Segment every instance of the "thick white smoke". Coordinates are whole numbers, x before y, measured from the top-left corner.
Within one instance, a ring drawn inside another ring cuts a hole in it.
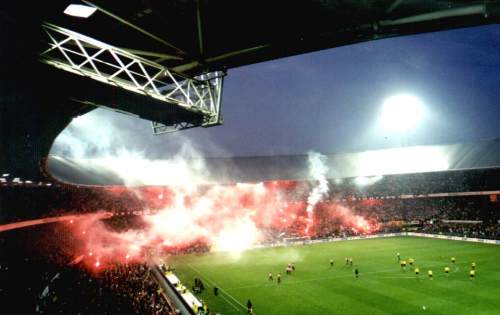
[[[98,110],[102,115],[91,114],[78,117],[57,139],[52,153],[71,158],[79,163],[82,168],[100,172],[110,172],[118,175],[126,186],[147,204],[151,203],[151,196],[145,195],[139,187],[150,186],[167,186],[171,196],[164,196],[160,193],[154,197],[164,204],[157,213],[143,218],[150,224],[146,230],[120,233],[110,231],[105,225],[92,221],[87,222],[87,226],[80,226],[79,234],[87,244],[86,252],[92,252],[94,257],[101,256],[113,256],[119,252],[121,256],[138,254],[139,249],[151,246],[156,240],[161,240],[160,246],[182,246],[201,239],[207,240],[214,250],[238,252],[253,245],[261,240],[262,236],[257,224],[268,224],[273,214],[278,209],[276,193],[266,190],[263,184],[245,184],[229,186],[199,186],[208,183],[210,173],[198,151],[191,144],[189,138],[179,133],[175,134],[176,141],[182,144],[166,158],[150,159],[146,150],[140,150],[140,143],[134,142],[134,135],[113,116],[117,114],[102,110]],[[172,135],[158,136],[152,141],[172,139]]]
[[[124,184],[130,187],[145,185],[181,185],[186,187],[193,185],[204,184],[209,175],[203,159],[189,138],[180,133],[164,136],[156,136],[152,134],[149,122],[135,117],[131,117],[104,109],[98,109],[73,119],[72,123],[57,137],[51,150],[51,154],[56,158],[67,158],[87,173],[104,174],[113,174],[121,179]],[[164,152],[169,152],[167,157]]]
[[[182,140],[182,145],[166,159],[150,159],[147,150],[140,150],[140,144],[135,142],[132,134],[112,119],[106,120],[106,113],[103,117],[95,116],[79,118],[58,140],[58,150],[91,166],[96,172],[107,171],[118,174],[129,187],[153,185],[157,187],[148,187],[156,193],[149,194],[137,187],[131,188],[147,207],[154,204],[155,213],[144,217],[149,227],[141,231],[112,232],[103,224],[97,224],[89,221],[87,225],[81,225],[77,234],[85,240],[87,256],[92,251],[94,259],[101,258],[105,256],[130,258],[140,254],[142,248],[178,246],[188,245],[201,239],[207,241],[213,250],[239,252],[265,239],[269,229],[282,228],[293,225],[299,213],[303,213],[303,202],[296,207],[282,201],[279,182],[268,184],[205,185],[210,174],[197,150],[191,146],[188,137],[177,134],[177,140]],[[316,206],[328,192],[326,156],[311,151],[308,156],[310,177],[314,180],[314,185],[308,196],[306,208],[307,214],[306,235],[313,225],[313,213]],[[166,142],[170,136],[156,138]],[[102,209],[117,211],[122,209]]]
[[[308,215],[307,222],[306,233],[308,233],[311,226],[313,222],[313,212],[314,208],[319,201],[328,193],[329,189],[328,182],[326,178],[328,168],[325,164],[327,157],[319,153],[315,152],[309,152],[308,155],[309,170],[310,176],[316,183],[308,197],[306,210]]]

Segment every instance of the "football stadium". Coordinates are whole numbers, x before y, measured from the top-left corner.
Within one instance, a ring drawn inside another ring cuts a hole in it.
[[[413,314],[500,315],[500,97],[498,69],[500,65],[500,1],[371,1],[240,1],[178,0],[158,1],[55,0],[41,4],[7,1],[0,6],[1,61],[0,108],[0,314],[180,314],[197,315],[222,314],[297,315],[330,314]]]

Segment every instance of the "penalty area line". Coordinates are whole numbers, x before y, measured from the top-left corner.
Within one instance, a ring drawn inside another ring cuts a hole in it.
[[[230,305],[238,312],[236,313],[240,313],[241,311],[241,309],[236,306],[238,305],[235,305],[225,297],[222,295],[221,294],[221,298],[224,300]]]
[[[205,278],[212,286],[220,288],[218,289],[225,294],[240,306],[243,310],[243,312],[247,310],[246,306],[241,303],[225,290],[217,285],[215,282],[206,276],[201,272],[197,269],[192,266],[193,265],[188,264],[189,269],[190,268],[201,276]],[[220,296],[229,304],[238,311],[241,311],[235,305],[228,300],[222,295]],[[253,314],[257,315],[256,314],[255,311]]]

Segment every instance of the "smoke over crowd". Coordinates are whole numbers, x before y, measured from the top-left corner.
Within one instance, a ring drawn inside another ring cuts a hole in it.
[[[307,234],[313,222],[313,211],[315,206],[329,190],[328,183],[326,178],[327,168],[324,161],[327,157],[315,152],[310,152],[308,157],[309,165],[309,171],[311,176],[317,183],[311,191],[307,200],[307,209],[306,209],[308,217],[307,219],[308,224],[305,231]]]
[[[130,229],[116,232],[101,221],[90,216],[75,221],[73,230],[83,246],[78,250],[88,256],[91,255],[93,263],[100,265],[107,260],[129,260],[144,259],[144,250],[162,253],[163,249],[185,248],[201,242],[211,250],[229,251],[236,253],[268,240],[268,231],[288,231],[293,229],[297,236],[314,236],[314,215],[315,209],[328,188],[323,177],[312,187],[305,185],[299,188],[296,182],[279,181],[263,183],[220,185],[200,185],[195,182],[188,182],[189,177],[179,181],[178,185],[150,187],[146,190],[136,187],[128,187],[137,197],[144,200],[145,209],[136,209],[140,212],[147,211],[140,217],[143,223],[139,229]],[[358,228],[365,228],[367,223],[363,218],[353,214],[349,209],[341,206],[324,206],[322,214]],[[289,192],[303,192],[303,200],[290,201]],[[141,182],[141,177],[135,180]],[[181,163],[179,168],[186,165]]]
[[[229,251],[236,253],[268,240],[269,231],[285,231],[293,227],[296,236],[315,236],[315,209],[328,192],[326,157],[316,152],[309,153],[309,174],[315,180],[308,184],[301,184],[291,181],[281,181],[261,183],[237,183],[225,185],[207,184],[206,178],[210,173],[200,158],[193,160],[198,155],[186,137],[180,150],[168,158],[149,160],[143,152],[133,149],[136,145],[127,143],[127,138],[122,138],[118,148],[116,140],[122,129],[110,124],[102,135],[84,135],[92,127],[102,124],[82,119],[63,133],[54,146],[53,154],[61,154],[82,159],[82,163],[90,163],[97,172],[113,172],[120,175],[128,190],[144,201],[143,208],[134,210],[141,213],[141,227],[115,231],[98,219],[88,216],[70,223],[79,244],[77,250],[97,267],[103,265],[105,261],[116,260],[126,261],[144,259],[144,252],[160,252],[165,249],[186,247],[201,243],[211,250]],[[331,207],[321,213],[359,228],[366,224],[363,218],[354,215],[347,207]]]

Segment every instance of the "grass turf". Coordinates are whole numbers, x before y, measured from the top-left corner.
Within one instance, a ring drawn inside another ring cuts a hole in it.
[[[176,274],[187,287],[193,287],[195,277],[203,279],[205,291],[197,296],[207,302],[211,311],[223,314],[246,314],[246,303],[249,298],[254,305],[254,313],[259,315],[360,314],[378,315],[383,314],[459,314],[500,314],[500,246],[456,241],[410,237],[393,237],[395,238],[360,240],[249,250],[237,257],[228,253],[211,253],[200,255],[188,255],[169,258],[168,263],[176,268]],[[401,259],[414,258],[420,270],[419,280],[410,266],[402,271],[395,256],[398,251],[401,255]],[[476,262],[476,279],[470,280],[468,276],[472,260]],[[293,262],[297,270],[291,275],[286,275],[285,268],[289,262]],[[345,257],[353,257],[353,267],[345,266]],[[434,273],[434,280],[429,280],[426,273],[430,268]],[[276,284],[276,275],[280,271],[282,276],[282,284]],[[353,271],[357,267],[361,273],[359,279],[355,279]],[[219,288],[219,296],[215,297],[213,293],[214,284]],[[274,282],[269,281],[267,276],[270,271],[274,274]],[[445,266],[451,267],[448,278],[443,270]],[[456,257],[456,264],[451,263],[450,257]],[[330,267],[330,259],[334,259],[334,267]]]

